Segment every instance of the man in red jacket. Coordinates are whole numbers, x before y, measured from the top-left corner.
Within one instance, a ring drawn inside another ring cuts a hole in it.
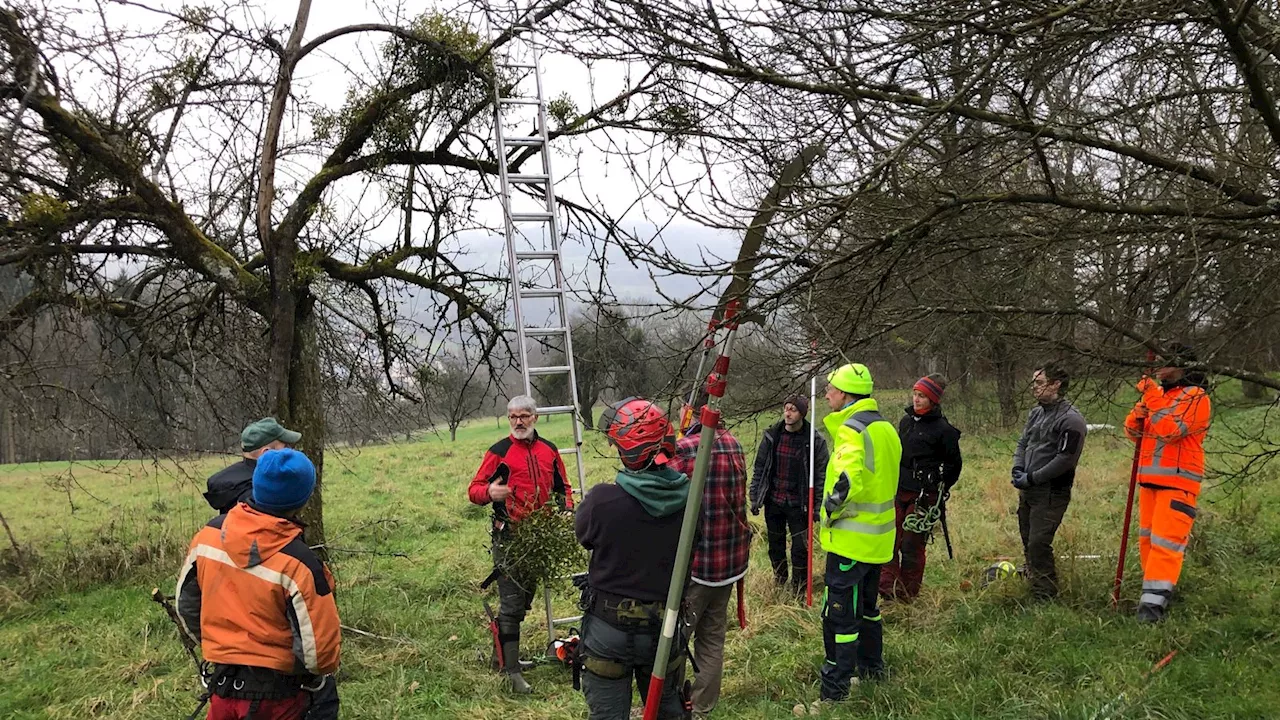
[[[489,448],[468,489],[469,500],[476,505],[493,504],[492,551],[499,591],[498,642],[501,649],[501,669],[508,677],[514,692],[525,695],[532,690],[523,677],[519,656],[520,625],[533,602],[535,586],[526,587],[501,571],[504,567],[501,544],[510,526],[553,499],[562,510],[572,508],[572,494],[561,455],[554,444],[539,436],[535,428],[538,418],[536,402],[531,397],[522,395],[511,399],[508,404],[508,418],[511,429],[510,435]]]

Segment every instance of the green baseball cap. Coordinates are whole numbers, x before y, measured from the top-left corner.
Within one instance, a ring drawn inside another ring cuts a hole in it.
[[[267,417],[250,424],[244,428],[241,435],[242,452],[250,452],[261,448],[274,441],[279,440],[288,445],[293,445],[302,439],[301,433],[284,428],[274,417]]]

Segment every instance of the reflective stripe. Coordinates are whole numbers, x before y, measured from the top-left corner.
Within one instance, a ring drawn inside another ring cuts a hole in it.
[[[875,454],[874,443],[867,430],[870,424],[877,422],[886,422],[878,412],[872,411],[864,411],[853,414],[843,424],[859,433],[862,437],[864,448],[864,464],[869,472],[875,473]]]
[[[1141,537],[1149,537],[1153,534],[1149,528],[1140,528],[1139,535]]]
[[[895,528],[895,521],[890,521],[883,524],[872,524],[864,523],[849,519],[836,520],[832,525],[832,529],[847,530],[872,535],[878,535],[893,532]]]
[[[1151,537],[1151,543],[1156,546],[1178,553],[1183,553],[1186,547],[1185,543],[1180,544],[1160,536],[1152,534]]]
[[[872,617],[864,616],[863,619],[864,621],[875,622],[880,622],[882,619],[882,615],[878,614]]]
[[[1178,477],[1200,483],[1203,481],[1203,473],[1197,473],[1179,468],[1175,467],[1148,467],[1140,469],[1140,475],[1155,476]]]
[[[854,633],[850,634],[835,634],[835,642],[843,644],[846,643],[853,643],[858,641],[859,637],[859,633]]]
[[[267,582],[280,585],[286,593],[286,598],[290,603],[297,617],[299,639],[301,647],[303,663],[307,670],[314,673],[318,671],[317,645],[313,627],[305,600],[294,579],[287,574],[264,567],[260,565],[241,569],[224,550],[200,543],[190,554],[233,567]]]
[[[895,507],[895,500],[891,499],[882,503],[850,503],[845,507],[858,512],[876,513],[885,512]]]
[[[863,439],[864,451],[864,464],[869,472],[875,473],[875,450],[873,441],[870,433],[864,430],[861,434]]]
[[[1168,599],[1166,596],[1152,593],[1143,593],[1140,598],[1140,603],[1145,604],[1163,607],[1167,604]]]
[[[1142,589],[1145,591],[1158,591],[1162,590],[1167,591],[1171,591],[1175,588],[1175,583],[1171,581],[1149,580],[1143,581]]]

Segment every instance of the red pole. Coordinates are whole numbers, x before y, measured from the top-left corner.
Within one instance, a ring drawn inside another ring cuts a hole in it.
[[[1134,500],[1137,483],[1137,476],[1140,460],[1144,428],[1143,420],[1138,420],[1137,429],[1137,435],[1131,469],[1119,555],[1112,596],[1113,609],[1118,609],[1118,605],[1122,582],[1129,538]]]

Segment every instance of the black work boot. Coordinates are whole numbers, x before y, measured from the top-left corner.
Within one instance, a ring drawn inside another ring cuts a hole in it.
[[[1139,623],[1150,624],[1155,624],[1161,622],[1164,618],[1165,612],[1165,608],[1152,604],[1142,603],[1137,607],[1136,618]]]
[[[525,668],[519,659],[519,642],[518,638],[503,643],[502,650],[505,663],[503,671],[511,685],[512,691],[516,694],[530,694],[532,689],[522,676],[522,672]]]

